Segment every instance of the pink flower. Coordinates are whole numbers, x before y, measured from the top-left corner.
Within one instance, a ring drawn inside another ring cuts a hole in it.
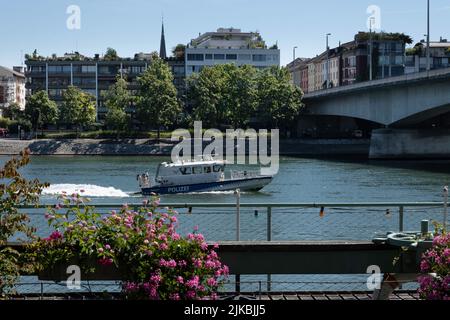
[[[184,280],[182,276],[178,276],[177,278],[177,282],[181,284],[185,283],[184,282]]]
[[[173,293],[175,294],[171,294],[169,297],[170,300],[172,300],[176,301],[181,300],[180,295],[177,293]]]
[[[100,253],[103,253],[104,251],[104,249],[102,248],[98,248],[98,250],[96,250]]]
[[[190,292],[189,290],[186,294],[186,298],[192,300],[196,297],[196,295],[195,291],[190,290]]]
[[[53,232],[52,232],[48,239],[48,240],[53,241],[60,240],[64,237],[63,236],[59,231],[55,231]]]
[[[150,244],[149,243],[149,240],[147,239],[146,239],[142,242],[146,245]]]
[[[167,267],[171,268],[175,268],[177,265],[176,261],[172,259],[167,262]]]
[[[217,285],[217,281],[213,278],[208,278],[207,280],[207,284],[212,287],[216,286]]]
[[[108,244],[106,244],[105,247],[106,250],[110,250],[111,248],[112,247]]]
[[[186,282],[186,287],[193,289],[196,289],[199,285],[199,278],[198,276],[194,276],[192,279]]]
[[[111,258],[102,258],[98,260],[98,262],[99,264],[104,266],[108,266],[113,264],[113,259]]]

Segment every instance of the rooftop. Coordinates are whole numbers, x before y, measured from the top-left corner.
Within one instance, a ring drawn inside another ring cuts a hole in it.
[[[25,76],[24,74],[13,70],[2,66],[0,66],[0,77],[16,76],[17,77],[25,78]]]
[[[260,48],[265,49],[266,45],[260,34],[257,32],[242,32],[241,29],[229,28],[220,28],[213,32],[208,32],[201,34],[196,38],[191,40],[189,46],[197,48],[224,48],[231,49],[256,48]]]

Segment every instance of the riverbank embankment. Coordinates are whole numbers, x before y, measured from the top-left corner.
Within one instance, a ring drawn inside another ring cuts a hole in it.
[[[105,139],[46,139],[32,140],[0,139],[0,155],[14,155],[19,154],[24,148],[29,148],[32,155],[124,155],[122,156],[140,155],[169,156],[175,144],[169,140],[160,140],[159,142],[151,139],[123,139],[119,140]],[[286,139],[280,141],[280,154],[286,156],[359,156],[363,157],[368,156],[369,152],[370,144],[369,140],[358,140],[354,139],[342,140],[318,140]]]

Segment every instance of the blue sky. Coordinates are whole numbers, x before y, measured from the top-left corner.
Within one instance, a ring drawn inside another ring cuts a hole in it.
[[[0,0],[0,64],[8,67],[21,64],[21,53],[30,53],[36,48],[41,55],[62,54],[77,50],[84,55],[103,54],[108,46],[115,48],[121,56],[132,56],[137,52],[151,52],[159,49],[161,17],[164,12],[167,46],[169,50],[178,43],[187,43],[201,32],[216,30],[219,26],[240,28],[244,31],[259,31],[269,44],[278,42],[281,52],[281,61],[284,66],[292,60],[293,46],[298,46],[297,56],[308,57],[314,56],[325,49],[325,33],[332,33],[329,46],[337,46],[339,42],[351,41],[356,31],[367,30],[366,26],[368,15],[366,11],[369,5],[376,5],[380,7],[382,29],[389,32],[404,32],[411,35],[415,41],[420,41],[426,32],[426,0],[328,0],[314,1],[292,0],[109,0]],[[450,0],[431,0],[432,6],[431,13],[432,17],[431,30],[432,39],[450,38]],[[66,21],[69,16],[66,12],[68,5],[78,5],[81,10],[81,30],[67,30]]]

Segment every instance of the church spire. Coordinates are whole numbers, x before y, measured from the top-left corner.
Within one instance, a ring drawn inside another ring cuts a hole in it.
[[[161,37],[160,48],[159,55],[161,59],[165,59],[167,58],[166,47],[165,39],[164,24],[164,19],[162,19],[162,26]]]

